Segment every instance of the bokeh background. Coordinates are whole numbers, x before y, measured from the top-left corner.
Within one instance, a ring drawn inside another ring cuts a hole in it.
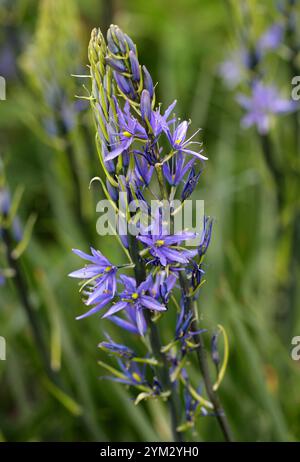
[[[277,2],[252,0],[248,2],[199,0],[0,0],[0,74],[6,78],[8,99],[0,102],[0,137],[1,173],[16,205],[19,199],[18,216],[25,234],[17,261],[26,285],[25,289],[51,362],[50,380],[37,342],[27,317],[20,291],[13,278],[8,278],[0,288],[0,333],[7,341],[7,361],[0,361],[0,441],[148,441],[169,439],[165,410],[161,404],[153,401],[134,406],[131,393],[119,385],[99,380],[101,373],[96,361],[103,356],[96,346],[103,338],[103,323],[97,316],[78,322],[74,318],[83,311],[76,284],[66,276],[81,264],[70,250],[75,247],[86,251],[91,242],[115,262],[124,257],[112,238],[97,236],[95,228],[97,217],[96,202],[104,196],[96,184],[89,190],[89,180],[101,173],[94,144],[94,129],[89,105],[74,96],[86,94],[82,86],[90,83],[71,74],[86,74],[87,48],[91,29],[99,26],[105,31],[111,22],[117,24],[131,36],[138,45],[140,59],[152,73],[160,101],[167,105],[177,98],[177,113],[183,118],[192,119],[194,128],[202,127],[201,135],[209,159],[194,197],[205,200],[206,213],[215,218],[212,241],[206,261],[207,282],[201,294],[201,304],[205,323],[212,331],[219,322],[226,328],[230,342],[230,360],[220,394],[237,441],[291,441],[300,439],[300,363],[291,359],[291,338],[300,333],[299,294],[299,262],[295,256],[300,248],[292,233],[295,200],[300,197],[299,179],[286,185],[287,196],[286,205],[279,215],[276,203],[276,188],[262,156],[260,142],[254,129],[242,130],[240,123],[242,112],[235,99],[235,93],[226,88],[219,73],[219,65],[238,44],[238,27],[250,27],[258,34],[275,20]],[[279,118],[273,130],[282,163],[299,166],[299,157],[294,144],[292,115]],[[284,60],[270,59],[268,79],[290,93],[290,77]],[[197,424],[198,436],[191,434],[190,439],[222,440],[215,419],[200,417]],[[251,25],[246,21],[238,6],[249,3]],[[5,267],[5,253],[1,242],[0,267]]]

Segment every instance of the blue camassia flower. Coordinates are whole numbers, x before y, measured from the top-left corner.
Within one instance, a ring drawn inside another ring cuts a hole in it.
[[[125,102],[123,112],[117,102],[115,102],[117,109],[118,120],[119,128],[119,133],[116,134],[119,136],[119,143],[117,142],[115,147],[113,147],[112,151],[107,155],[105,159],[106,161],[111,160],[118,156],[128,149],[136,139],[143,141],[146,141],[148,138],[147,134],[143,126],[139,123],[137,119],[132,116],[130,110],[130,105],[128,101]]]
[[[183,121],[175,128],[172,133],[168,126],[165,131],[171,146],[176,153],[177,151],[192,155],[201,160],[208,160],[202,153],[203,149],[198,152],[187,148],[192,144],[196,144],[201,145],[202,143],[194,141],[191,141],[194,137],[199,131],[199,130],[194,133],[190,138],[186,139],[189,124],[187,121]]]
[[[209,216],[205,216],[204,219],[204,223],[203,230],[201,236],[200,243],[198,247],[198,253],[201,258],[206,252],[209,246],[211,238],[212,232],[213,220]]]
[[[186,419],[189,424],[193,425],[194,421],[195,412],[199,404],[192,396],[187,387],[185,387],[184,390],[185,411],[185,415]]]
[[[109,352],[110,353],[126,359],[132,359],[132,358],[137,356],[134,351],[125,345],[119,344],[113,341],[109,335],[105,334],[107,341],[103,341],[97,346],[101,349]]]
[[[123,317],[112,315],[108,319],[119,327],[133,334],[145,335],[147,328],[147,324],[141,313],[139,317],[142,321],[142,323],[138,329],[137,320],[137,311],[134,306],[128,306],[122,311]]]
[[[232,51],[228,59],[227,59],[219,66],[219,74],[223,79],[228,88],[233,89],[247,78],[247,73],[252,69],[256,67],[266,52],[276,50],[282,42],[284,33],[284,29],[282,25],[278,23],[275,23],[265,31],[259,39],[251,51],[246,49],[243,47]]]
[[[201,169],[197,174],[193,166],[190,170],[189,175],[181,193],[181,198],[184,202],[188,197],[190,197],[197,185],[202,171]]]
[[[159,271],[155,277],[154,283],[150,291],[151,294],[154,298],[163,300],[164,305],[168,303],[169,296],[177,281],[178,277],[176,273],[170,272],[168,275],[166,271]]]
[[[151,180],[154,170],[154,166],[149,164],[147,160],[146,156],[136,156],[135,159],[135,169],[134,171],[135,177],[141,186],[148,186]]]
[[[259,81],[256,81],[252,88],[252,93],[250,97],[243,94],[237,95],[237,100],[242,107],[247,111],[246,115],[242,118],[241,124],[245,129],[253,125],[257,127],[258,132],[262,135],[267,134],[270,128],[271,122],[271,116],[277,114],[286,114],[297,109],[298,106],[296,102],[283,98],[279,94],[278,90],[274,86],[266,85]]]
[[[121,371],[120,377],[112,376],[108,376],[102,377],[116,382],[121,383],[132,386],[139,386],[144,384],[148,385],[145,376],[145,367],[141,368],[135,363],[132,361],[127,361],[123,362],[121,358],[116,358]]]
[[[176,233],[172,235],[166,235],[162,230],[156,234],[149,233],[148,235],[138,235],[137,239],[141,241],[149,251],[152,256],[159,261],[161,265],[165,267],[169,264],[180,263],[184,264],[188,263],[190,258],[194,257],[197,253],[197,250],[190,250],[183,248],[179,248],[178,244],[186,240],[192,239],[196,237],[195,233],[185,231],[187,232]]]
[[[175,99],[172,104],[167,108],[162,116],[160,109],[161,109],[160,105],[156,110],[152,110],[151,103],[151,98],[148,90],[143,90],[141,97],[141,113],[142,117],[147,123],[149,128],[155,139],[157,139],[162,132],[167,130],[170,123],[174,122],[174,120],[168,120],[177,102]]]
[[[182,353],[186,353],[187,349],[196,347],[197,346],[190,342],[195,335],[199,335],[206,331],[206,329],[202,329],[195,331],[192,330],[193,314],[192,312],[187,312],[185,306],[183,299],[181,301],[181,308],[180,312],[177,317],[176,327],[175,332],[175,340],[179,340],[181,343],[181,349]]]
[[[0,218],[2,214],[4,217],[8,216],[10,212],[12,199],[11,200],[11,195],[8,189],[6,188],[0,188]],[[22,240],[23,236],[23,232],[20,220],[18,216],[15,216],[12,223],[11,230],[10,228],[12,235],[13,239],[18,242]],[[0,224],[0,239],[1,237],[1,226]]]
[[[138,286],[134,278],[122,275],[120,277],[125,289],[120,295],[120,300],[111,307],[103,316],[103,318],[108,318],[123,310],[130,310],[134,309],[136,314],[136,322],[137,328],[140,334],[143,336],[146,328],[146,322],[142,310],[147,309],[155,311],[165,311],[166,307],[160,303],[153,297],[145,294],[150,291],[153,282],[152,275],[149,275],[145,281]]]
[[[196,159],[194,158],[185,163],[186,157],[180,152],[179,152],[174,156],[167,162],[163,163],[163,172],[164,176],[168,182],[171,186],[175,186],[179,185],[182,181],[187,172],[189,172],[193,165]]]
[[[284,28],[282,24],[278,23],[275,23],[269,27],[261,37],[258,42],[257,47],[259,51],[263,52],[269,50],[275,50],[279,47],[282,42],[283,37],[284,33]]]
[[[87,306],[96,305],[89,311],[75,319],[81,319],[97,312],[105,306],[112,300],[116,292],[117,282],[116,274],[118,268],[111,263],[100,251],[91,248],[92,256],[76,249],[72,249],[74,253],[83,259],[92,262],[83,268],[75,271],[69,274],[70,277],[86,280],[83,287],[87,287],[84,293],[87,297],[85,303]]]
[[[247,72],[250,68],[251,59],[248,51],[243,48],[239,49],[231,52],[229,58],[222,62],[219,68],[219,73],[220,77],[224,80],[224,82],[229,89],[233,89],[239,85],[247,76]]]
[[[165,305],[168,303],[169,295],[175,284],[177,279],[177,275],[172,272],[167,276],[166,271],[160,271],[156,276],[152,285],[149,290],[149,295],[157,300],[161,301]],[[109,320],[123,329],[130,332],[134,334],[140,334],[142,329],[143,336],[146,333],[147,327],[146,323],[142,316],[140,315],[142,322],[142,328],[140,325],[140,331],[137,324],[137,311],[135,307],[129,304],[122,312],[123,313],[123,317],[113,315],[109,317]]]

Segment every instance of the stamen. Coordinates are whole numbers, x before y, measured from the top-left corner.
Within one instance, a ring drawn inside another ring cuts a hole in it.
[[[132,376],[137,382],[141,382],[141,377],[137,374],[139,373],[134,372],[132,375]]]

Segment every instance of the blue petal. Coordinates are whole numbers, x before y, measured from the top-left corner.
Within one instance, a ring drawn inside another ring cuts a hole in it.
[[[127,306],[127,302],[121,301],[119,301],[110,308],[102,317],[102,318],[106,318],[120,311],[126,307]]]
[[[76,317],[76,320],[79,320],[89,316],[99,311],[104,307],[106,306],[106,305],[112,298],[111,296],[107,296],[106,298],[102,300],[102,302],[98,304],[90,310],[82,315]]]
[[[165,311],[166,309],[166,307],[158,302],[158,301],[151,297],[146,295],[142,295],[140,298],[140,301],[142,305],[146,308],[153,310],[160,311]]]

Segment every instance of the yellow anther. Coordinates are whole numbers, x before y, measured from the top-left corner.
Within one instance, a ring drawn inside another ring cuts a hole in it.
[[[132,294],[132,299],[136,300],[139,296],[139,294],[135,292],[135,293]]]
[[[175,142],[176,145],[179,145],[180,144],[182,140],[181,139],[177,139]]]
[[[130,132],[126,131],[124,131],[123,134],[123,136],[128,137],[128,138],[132,136],[132,134]]]
[[[139,373],[134,372],[132,375],[132,376],[137,382],[141,382],[141,377],[137,374]]]
[[[107,266],[105,269],[105,272],[110,272],[112,268],[111,266]]]
[[[160,247],[164,245],[165,243],[165,241],[163,240],[157,240],[155,243],[156,247]]]

